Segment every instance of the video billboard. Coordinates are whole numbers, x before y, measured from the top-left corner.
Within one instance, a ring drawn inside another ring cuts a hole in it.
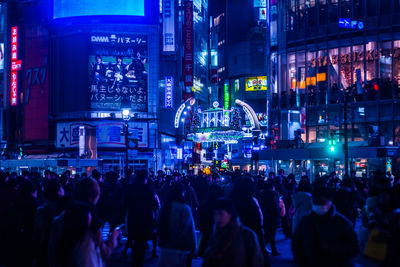
[[[64,18],[68,17],[89,16],[117,15],[128,16],[145,16],[145,0],[121,0],[117,1],[101,0],[53,0],[53,18]]]
[[[121,110],[121,101],[125,98],[131,102],[131,110],[137,112],[147,112],[148,88],[148,44],[146,35],[106,34],[92,34],[89,57],[89,71],[91,110]]]

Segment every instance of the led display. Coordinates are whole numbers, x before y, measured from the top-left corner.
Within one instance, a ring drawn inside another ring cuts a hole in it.
[[[100,0],[53,0],[53,18],[79,17],[80,16],[102,16],[106,15],[117,16],[121,15],[124,16],[145,16],[145,5],[144,0],[116,0],[118,1]]]
[[[147,35],[92,34],[90,39],[91,43],[90,50],[89,63],[91,110],[120,110],[122,99],[128,99],[131,103],[131,107],[132,111],[141,112],[147,111],[147,100],[148,66]]]

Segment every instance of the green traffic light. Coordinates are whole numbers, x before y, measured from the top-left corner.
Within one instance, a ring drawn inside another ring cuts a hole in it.
[[[331,146],[330,149],[331,152],[334,152],[335,151],[335,147],[333,146]]]

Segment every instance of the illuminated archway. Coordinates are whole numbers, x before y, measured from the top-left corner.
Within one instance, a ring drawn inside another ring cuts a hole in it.
[[[241,106],[244,112],[245,112],[249,119],[252,127],[253,127],[253,130],[260,131],[261,131],[260,124],[257,116],[252,107],[246,103],[238,99],[236,99],[235,103],[240,106]]]
[[[186,107],[190,107],[194,105],[196,101],[192,96],[191,98],[187,99],[178,109],[175,116],[174,124],[175,128],[179,128],[180,122],[180,120],[182,113]]]

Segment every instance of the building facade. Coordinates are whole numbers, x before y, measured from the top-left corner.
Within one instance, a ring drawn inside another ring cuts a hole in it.
[[[347,114],[347,134],[350,147],[354,147],[350,152],[351,170],[357,170],[361,161],[366,168],[361,172],[384,168],[385,162],[390,169],[393,153],[376,152],[385,147],[398,147],[400,140],[400,78],[399,74],[400,38],[399,1],[382,0],[378,1],[366,0],[353,0],[277,1],[269,0],[270,30],[270,80],[271,106],[270,117],[276,140],[285,140],[294,139],[294,132],[299,128],[303,129],[302,139],[307,144],[322,143],[327,144],[328,140],[334,138],[341,146],[344,142],[345,124],[345,102],[348,101]],[[324,169],[323,173],[328,172],[328,165],[330,170],[343,169],[343,156],[326,153],[325,159],[315,163],[315,168]],[[375,147],[376,149],[363,152],[362,147]],[[328,157],[338,158],[336,163],[329,163]],[[292,161],[288,166],[307,164]]]
[[[6,93],[7,105],[7,139],[10,151],[21,151],[21,157],[28,158],[33,154],[45,158],[57,154],[63,158],[86,159],[97,159],[103,171],[122,169],[125,165],[125,137],[120,134],[124,124],[122,113],[122,103],[129,103],[130,111],[129,130],[131,138],[137,140],[137,149],[129,149],[129,168],[155,168],[157,163],[158,133],[157,113],[159,104],[158,91],[160,52],[159,39],[160,41],[159,20],[160,15],[159,0],[128,1],[120,1],[111,7],[104,0],[89,5],[87,1],[58,1],[42,0],[33,2],[27,1],[14,6],[9,17],[9,32],[13,33],[14,27],[18,27],[18,58],[22,64],[18,75],[19,81],[17,90],[12,90],[10,82]],[[77,171],[82,168],[78,165],[74,167]]]

